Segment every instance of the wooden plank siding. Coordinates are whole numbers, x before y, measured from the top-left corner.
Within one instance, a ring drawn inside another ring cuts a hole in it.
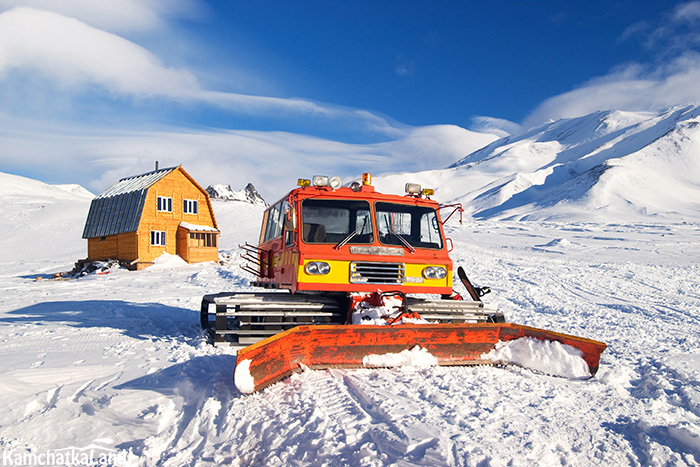
[[[138,259],[137,238],[138,232],[130,232],[121,234],[88,239],[88,260],[92,261],[99,260],[119,259],[125,261],[133,261]]]
[[[178,253],[185,261],[189,263],[211,261],[218,261],[218,247],[214,246],[209,247],[205,246],[200,246],[198,241],[191,238],[191,234],[195,233],[181,227],[178,231]],[[214,235],[216,239],[214,245],[218,245],[218,233],[206,232],[206,234]]]
[[[158,257],[164,253],[179,255],[187,262],[214,261],[218,260],[218,232],[207,231],[216,236],[216,246],[206,247],[197,246],[191,247],[187,229],[179,228],[181,222],[197,226],[204,226],[210,229],[218,229],[210,199],[206,192],[183,168],[179,167],[148,187],[137,231],[124,233],[102,237],[88,238],[88,260],[100,260],[115,259],[132,262],[133,269],[141,269],[149,265]],[[151,245],[151,231],[165,232],[165,245]],[[172,198],[172,211],[158,210],[158,197]],[[197,201],[197,213],[185,213],[185,200]]]

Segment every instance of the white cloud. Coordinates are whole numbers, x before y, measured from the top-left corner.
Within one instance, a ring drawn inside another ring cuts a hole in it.
[[[64,86],[98,85],[112,92],[136,96],[165,95],[175,96],[198,89],[197,79],[188,71],[164,66],[158,59],[145,49],[121,37],[95,28],[75,19],[50,12],[19,7],[0,14],[0,75],[15,71],[33,73],[37,71],[47,78]]]
[[[579,88],[546,100],[535,109],[524,121],[523,127],[528,128],[552,120],[581,116],[600,110],[619,110],[636,111],[661,110],[672,107],[700,103],[700,54],[689,52],[662,66],[650,69],[634,64],[619,69],[604,77],[595,78]]]
[[[94,192],[100,192],[120,178],[152,170],[157,159],[162,167],[182,164],[201,184],[224,183],[241,188],[248,182],[254,183],[266,198],[278,197],[295,184],[298,178],[318,174],[339,175],[346,179],[368,171],[375,173],[415,172],[451,164],[470,152],[493,141],[496,136],[471,132],[452,125],[442,125],[407,129],[403,135],[386,142],[371,144],[350,144],[309,136],[283,132],[245,131],[187,131],[177,128],[167,131],[133,131],[78,127],[54,124],[40,124],[33,120],[20,120],[0,113],[0,167],[13,173],[37,178],[52,183],[79,183]]]
[[[137,98],[162,97],[190,105],[212,105],[235,113],[277,117],[293,115],[301,115],[332,121],[336,125],[348,124],[347,128],[356,128],[395,136],[403,132],[400,125],[370,112],[315,102],[307,99],[260,96],[213,91],[202,88],[195,75],[189,70],[168,66],[146,49],[124,38],[54,12],[18,7],[0,14],[0,79],[18,75],[32,78],[27,80],[15,80],[21,87],[33,82],[38,74],[48,82],[74,90],[77,96],[96,87],[106,90],[115,97],[132,97]],[[42,93],[47,86],[42,85]]]
[[[676,6],[672,14],[673,21],[695,22],[700,20],[700,1],[691,1],[691,2],[680,4]]]
[[[139,31],[147,31],[164,28],[168,20],[180,17],[196,18],[202,15],[206,8],[199,0],[109,0],[105,1],[91,0],[0,0],[0,9],[10,9],[21,6],[28,7],[34,9],[54,12],[64,16],[71,17],[101,29],[121,34]]]
[[[518,124],[505,119],[482,116],[477,116],[472,118],[470,129],[477,132],[484,133],[490,133],[502,137],[518,133],[522,130],[522,127]]]
[[[615,68],[606,75],[592,79],[570,91],[545,100],[525,119],[523,126],[530,127],[551,120],[576,117],[600,110],[624,110],[633,111],[662,110],[670,107],[700,103],[700,34],[697,27],[700,23],[700,1],[692,1],[677,5],[667,13],[654,20],[635,23],[628,27],[620,37],[621,42],[637,40],[657,57],[653,63],[629,63]]]

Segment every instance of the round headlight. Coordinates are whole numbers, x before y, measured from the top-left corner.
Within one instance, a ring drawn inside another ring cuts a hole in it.
[[[306,273],[312,275],[327,275],[330,271],[330,265],[325,262],[310,262],[306,264],[305,269]]]
[[[447,273],[446,269],[443,267],[427,267],[423,270],[423,274],[426,279],[443,279],[446,277]]]

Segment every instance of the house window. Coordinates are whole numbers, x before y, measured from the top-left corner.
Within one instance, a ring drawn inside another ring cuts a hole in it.
[[[165,246],[166,244],[166,232],[164,231],[150,231],[150,233],[151,245],[156,246]]]
[[[160,211],[168,212],[172,212],[173,210],[172,198],[168,197],[159,197],[161,196],[157,197],[157,210]]]
[[[185,199],[184,201],[183,212],[186,214],[192,214],[196,215],[198,212],[198,201],[196,200],[191,200]]]
[[[189,236],[190,240],[189,245],[192,247],[217,247],[217,237],[215,233],[190,233]]]

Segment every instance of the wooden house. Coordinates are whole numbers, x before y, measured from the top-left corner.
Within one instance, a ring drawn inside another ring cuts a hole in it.
[[[88,261],[115,259],[133,269],[142,269],[152,264],[154,259],[165,253],[178,255],[189,263],[218,260],[219,232],[208,193],[180,166],[154,171],[122,179],[92,200],[82,237],[88,240]]]

